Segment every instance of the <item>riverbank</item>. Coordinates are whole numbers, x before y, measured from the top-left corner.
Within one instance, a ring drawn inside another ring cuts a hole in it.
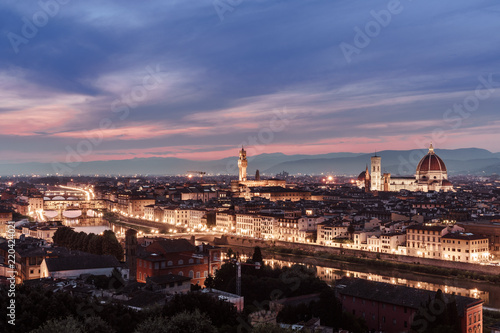
[[[443,277],[481,281],[494,283],[495,284],[500,284],[500,275],[491,275],[454,268],[447,268],[416,264],[403,263],[378,259],[365,258],[334,254],[323,251],[307,251],[299,249],[294,249],[276,246],[263,249],[264,253],[306,257],[324,260],[359,264],[383,268],[404,270],[422,274],[426,274]]]
[[[215,240],[215,245],[228,246],[254,247],[257,246],[270,251],[280,251],[272,249],[285,249],[280,253],[304,254],[308,254],[312,256],[318,256],[351,262],[356,262],[381,265],[380,262],[386,263],[386,267],[401,267],[404,269],[411,269],[431,274],[436,274],[446,276],[463,276],[464,278],[477,279],[500,283],[500,267],[496,266],[482,265],[473,263],[457,262],[449,260],[442,260],[430,258],[401,255],[386,253],[367,251],[343,247],[322,246],[317,244],[276,241],[271,242],[263,240],[259,240],[231,235],[232,236],[225,236]]]

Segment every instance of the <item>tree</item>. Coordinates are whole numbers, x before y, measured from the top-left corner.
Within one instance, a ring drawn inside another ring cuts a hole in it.
[[[167,322],[168,322],[166,318],[162,316],[157,316],[159,317],[150,317],[144,321],[140,324],[138,326],[134,332],[135,333],[162,333],[167,332],[166,329]]]
[[[124,252],[123,254],[124,251],[121,245],[118,241],[116,237],[114,232],[110,230],[105,230],[102,236],[103,240],[102,245],[102,250],[103,254],[107,254],[115,256],[119,261],[123,260]]]
[[[214,278],[210,273],[205,280],[204,284],[206,288],[208,288],[211,292],[214,285]]]
[[[254,249],[254,252],[252,257],[252,261],[255,263],[257,262],[262,263],[263,259],[260,247],[258,246],[257,245]]]
[[[353,239],[353,235],[355,231],[355,229],[352,223],[348,226],[347,232],[349,233],[349,239],[353,240],[351,239]]]
[[[186,311],[178,314],[170,318],[167,323],[164,332],[171,333],[191,333],[196,332],[213,333],[217,333],[217,330],[215,326],[213,326],[210,320],[206,315],[201,313],[197,308],[194,312],[188,312]]]
[[[101,318],[97,316],[90,316],[84,319],[84,326],[86,330],[87,331],[93,333],[115,333],[116,331],[106,322]]]
[[[72,233],[74,233],[73,229],[69,227],[65,226],[64,226],[57,229],[53,236],[53,240],[56,245],[63,246],[68,246],[70,242],[70,238]]]
[[[186,294],[176,294],[173,299],[164,306],[163,310],[163,314],[168,317],[174,316],[182,312],[190,312],[197,310],[208,317],[213,325],[217,327],[228,326],[237,326],[237,312],[232,304],[216,298],[204,293],[195,292],[191,292]]]
[[[74,333],[86,333],[87,331],[82,323],[73,317],[70,316],[63,319],[52,319],[47,322],[37,329],[31,331],[31,333],[65,333],[69,332]]]
[[[94,235],[90,240],[88,246],[88,252],[93,254],[97,254],[99,255],[103,254],[103,238],[98,235]]]
[[[283,328],[277,325],[277,324],[270,323],[267,323],[263,324],[259,324],[253,327],[252,331],[250,332],[255,333],[291,333],[296,332],[296,331],[290,328]]]
[[[84,232],[82,231],[77,234],[75,247],[76,249],[81,251],[85,251],[85,241],[87,237],[87,234]]]

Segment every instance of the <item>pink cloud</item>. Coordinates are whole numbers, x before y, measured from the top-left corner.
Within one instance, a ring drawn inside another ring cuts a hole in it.
[[[26,136],[34,135],[38,132],[50,132],[55,130],[59,130],[76,117],[77,117],[78,111],[68,107],[59,105],[45,105],[43,106],[35,107],[18,111],[11,111],[0,113],[0,131],[3,135]]]
[[[89,137],[106,139],[129,140],[137,140],[154,138],[180,134],[193,135],[202,135],[207,133],[205,132],[211,129],[208,127],[196,127],[174,128],[169,129],[164,126],[148,124],[143,124],[145,125],[126,126],[118,128],[100,129],[94,129],[86,131],[74,131],[57,133],[53,136],[65,138],[85,138]]]

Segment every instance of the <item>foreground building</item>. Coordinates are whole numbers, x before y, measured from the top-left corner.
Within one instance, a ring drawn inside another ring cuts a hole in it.
[[[137,257],[137,282],[147,283],[149,277],[155,277],[170,275],[178,275],[191,278],[191,283],[203,286],[205,279],[209,274],[214,275],[217,270],[221,267],[221,248],[208,245],[195,246],[185,239],[161,239],[154,242],[145,248]]]
[[[424,304],[435,297],[435,292],[419,289],[360,279],[343,278],[337,282],[336,291],[341,301],[343,310],[364,319],[369,329],[389,333],[410,332],[412,325],[419,331],[426,332],[427,322],[416,317],[418,310],[422,311]],[[483,300],[459,296],[454,296],[460,323],[460,332],[466,333],[471,332],[482,332]],[[435,300],[435,308],[427,315],[434,316],[438,315],[438,308],[447,308],[444,304],[438,304],[439,300]]]

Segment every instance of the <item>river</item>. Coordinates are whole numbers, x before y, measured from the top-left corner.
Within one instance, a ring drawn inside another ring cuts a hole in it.
[[[275,267],[291,266],[295,264],[302,264],[316,271],[317,276],[328,283],[333,284],[336,279],[347,276],[375,281],[382,282],[434,291],[440,289],[446,293],[482,299],[486,308],[500,310],[500,285],[484,282],[445,277],[434,276],[395,269],[390,269],[343,262],[330,261],[307,257],[286,256],[274,254],[266,254],[264,260],[265,264]]]

